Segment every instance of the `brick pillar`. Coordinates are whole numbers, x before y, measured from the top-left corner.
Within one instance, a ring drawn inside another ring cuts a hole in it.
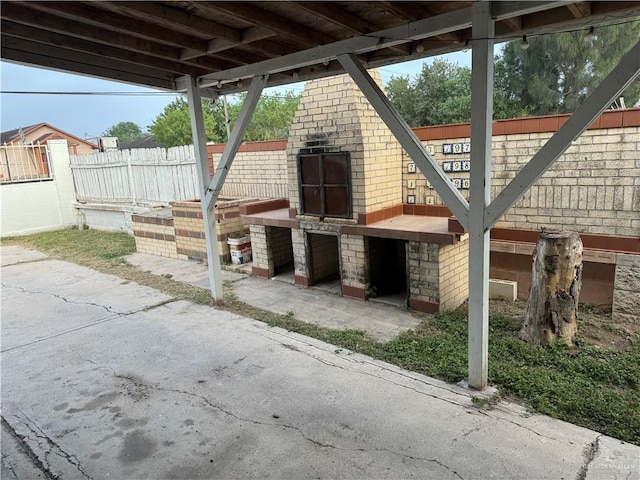
[[[309,284],[309,274],[307,262],[306,248],[304,231],[300,229],[292,229],[291,232],[293,252],[295,273],[295,285],[308,286]]]
[[[439,311],[453,310],[459,306],[468,299],[469,293],[469,288],[468,261],[469,263],[468,246],[468,234],[465,238],[454,245],[443,245],[439,250],[439,290],[440,304]]]
[[[366,298],[366,290],[368,289],[370,280],[367,266],[368,252],[368,242],[366,237],[353,235],[340,235],[339,239],[340,243],[341,260],[342,268],[341,276],[342,282],[342,292],[343,296],[365,300]]]
[[[439,245],[414,241],[409,241],[408,246],[409,268],[409,306],[411,309],[428,313],[435,313],[439,311],[440,296],[439,281]]]
[[[640,323],[640,255],[618,253],[616,256],[616,262],[612,312],[612,320],[625,322]]]
[[[273,258],[269,246],[266,229],[269,228],[262,225],[250,225],[251,240],[253,264],[252,267],[252,273],[253,275],[265,278],[270,278],[273,274]]]

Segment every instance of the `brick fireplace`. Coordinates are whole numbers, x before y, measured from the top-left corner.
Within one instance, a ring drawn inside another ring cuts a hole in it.
[[[466,234],[449,231],[447,218],[404,215],[401,147],[363,95],[347,75],[342,75],[308,82],[291,128],[287,146],[288,199],[243,206],[240,211],[243,221],[251,226],[254,261],[253,273],[259,276],[272,278],[283,265],[292,265],[294,282],[301,286],[338,282],[342,295],[365,300],[392,296],[410,308],[430,313],[457,307],[467,299],[467,273],[468,263]],[[373,78],[380,84],[379,72],[372,71]]]

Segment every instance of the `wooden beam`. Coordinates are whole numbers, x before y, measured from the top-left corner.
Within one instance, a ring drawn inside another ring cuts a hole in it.
[[[88,66],[96,66],[107,67],[118,72],[124,72],[146,77],[172,81],[175,75],[162,69],[156,69],[141,65],[113,59],[106,61],[104,57],[98,55],[61,48],[57,46],[47,45],[33,41],[9,36],[2,34],[1,39],[2,46],[16,51],[56,58],[67,61],[74,62]]]
[[[206,48],[206,41],[202,39],[163,27],[156,26],[129,16],[108,11],[80,2],[33,2],[29,2],[29,7],[54,14],[69,19],[77,19],[83,23],[100,27],[105,27],[117,32],[145,38],[176,47],[200,50],[204,55]]]
[[[359,17],[348,12],[328,2],[292,2],[297,6],[343,28],[351,33],[360,35],[370,33],[382,29],[379,26],[363,20]],[[411,54],[409,46],[396,46],[391,48],[394,52],[404,55]]]
[[[97,2],[101,8],[107,8],[113,11],[125,11],[139,17],[169,28],[176,26],[186,27],[189,31],[194,31],[209,36],[209,38],[219,38],[227,40],[232,43],[240,43],[242,39],[242,30],[191,14],[185,11],[155,2],[139,1],[118,1],[114,2]]]
[[[169,80],[134,74],[113,69],[108,66],[93,65],[89,65],[35,53],[12,49],[3,45],[0,49],[0,54],[3,60],[11,61],[30,66],[37,66],[48,69],[86,75],[101,78],[105,78],[148,87],[155,87],[170,90],[175,90],[175,83]]]
[[[35,41],[39,43],[97,55],[103,57],[106,66],[111,59],[168,71],[178,74],[199,75],[206,73],[206,69],[146,55],[111,46],[93,43],[89,41],[28,26],[9,21],[3,20],[1,24],[1,30],[4,35]]]
[[[291,3],[298,7],[323,19],[341,27],[350,32],[358,34],[368,33],[380,29],[380,27],[364,20],[360,17],[352,14],[333,4],[328,2],[304,1],[296,1]]]
[[[206,51],[207,54],[213,54],[234,48],[240,45],[246,45],[251,44],[251,48],[257,52],[262,54],[266,57],[271,58],[287,54],[293,52],[279,44],[265,39],[276,35],[276,33],[259,27],[249,27],[241,31],[241,41],[238,43],[232,43],[225,39],[220,38],[216,38],[207,42]],[[184,49],[180,57],[185,60],[199,56],[201,52],[194,50]]]
[[[2,8],[2,17],[24,25],[32,26],[38,29],[50,31],[75,37],[90,41],[123,48],[154,56],[176,60],[180,58],[180,49],[143,39],[80,23],[75,21],[53,16],[47,13],[24,7],[29,3],[17,4],[3,1]]]
[[[591,13],[591,2],[578,2],[566,5],[567,8],[572,14],[575,18],[581,18],[588,17]]]
[[[334,42],[336,38],[330,36],[314,30],[291,19],[286,18],[261,8],[241,2],[209,2],[200,4],[200,8],[206,8],[214,12],[217,11],[225,12],[243,19],[248,22],[274,31],[280,35],[290,38],[309,46],[314,46],[326,44]]]

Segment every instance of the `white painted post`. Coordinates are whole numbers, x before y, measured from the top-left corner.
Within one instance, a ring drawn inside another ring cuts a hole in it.
[[[132,205],[135,206],[137,201],[136,197],[136,193],[134,173],[131,162],[131,151],[130,149],[126,155],[127,159],[127,172],[129,179],[129,183]],[[125,152],[120,152],[123,153]]]
[[[223,292],[221,274],[221,267],[217,244],[217,225],[215,215],[215,205],[208,206],[205,200],[207,189],[211,180],[209,170],[204,122],[200,91],[195,78],[189,77],[187,87],[187,91],[195,155],[198,166],[198,178],[207,250],[208,268],[211,294],[215,304],[223,301]]]
[[[491,163],[493,100],[493,43],[495,22],[491,17],[491,1],[479,1],[472,4],[472,87],[470,179],[469,234],[469,296],[468,335],[468,381],[470,387],[481,390],[487,386],[488,364],[488,333],[490,229],[484,226],[485,210],[490,201]]]

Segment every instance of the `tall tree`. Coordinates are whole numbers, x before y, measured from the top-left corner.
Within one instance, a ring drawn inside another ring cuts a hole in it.
[[[141,128],[136,123],[129,121],[121,121],[103,132],[103,136],[108,136],[117,137],[120,143],[127,143],[136,140],[145,136],[145,134]]]
[[[260,97],[252,118],[243,138],[247,141],[257,141],[279,139],[286,139],[301,96],[290,91],[280,95],[264,95]],[[210,104],[210,110],[215,122],[214,130],[216,135],[223,142],[227,140],[224,110],[222,100]],[[228,108],[230,125],[232,128],[236,121],[245,96],[245,94],[228,98]]]
[[[573,112],[598,85],[603,78],[609,73],[619,60],[635,43],[640,36],[640,21],[634,21],[626,24],[602,26],[594,29],[592,39],[586,36],[586,31],[569,32],[552,35],[544,35],[527,39],[530,47],[524,51],[520,46],[520,41],[509,42],[504,48],[500,66],[503,76],[502,81],[507,91],[514,95],[518,102],[533,115],[559,114]],[[633,106],[640,97],[640,81],[636,81],[623,92],[626,105]]]
[[[149,130],[153,135],[157,142],[165,147],[170,147],[184,145],[189,145],[193,143],[188,102],[184,97],[180,97],[165,107],[164,111],[154,119],[153,123],[149,126]],[[203,109],[205,130],[205,134],[207,141],[215,141],[219,139],[215,136],[214,119],[209,110],[209,102],[203,99]]]
[[[263,95],[260,99],[243,139],[247,141],[255,141],[287,138],[289,129],[296,111],[300,96],[289,92],[282,95],[276,96]],[[149,129],[159,143],[167,147],[192,143],[188,102],[183,98],[179,98],[166,107],[163,112],[155,119]],[[227,142],[226,122],[222,99],[215,101],[203,101],[203,108],[206,137],[208,141],[221,142]],[[231,128],[237,119],[244,97],[240,95],[229,99],[228,109]]]
[[[421,126],[469,122],[471,115],[471,69],[440,59],[436,59],[430,64],[424,63],[421,72],[412,79],[408,76],[392,77],[386,87],[387,95],[394,106],[398,109],[410,126],[414,127]],[[494,87],[494,118],[510,118],[521,116],[525,113],[515,97],[505,90],[503,82],[497,81]],[[496,64],[496,78],[500,78],[502,66]]]

